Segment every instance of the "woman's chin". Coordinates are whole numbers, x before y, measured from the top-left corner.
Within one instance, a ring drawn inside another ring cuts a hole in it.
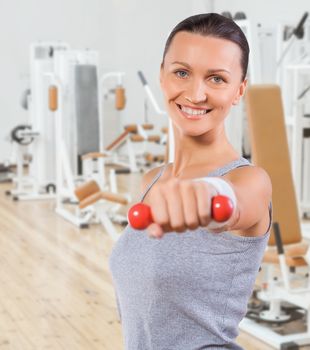
[[[175,127],[180,133],[180,135],[192,137],[199,136],[203,135],[209,131],[212,123],[202,119],[202,118],[190,120],[190,118],[186,119],[185,117],[181,118],[178,116],[175,118],[171,118],[173,123]]]
[[[179,130],[181,135],[183,136],[192,137],[197,137],[201,136],[205,134],[210,130],[208,129],[203,129],[195,127],[190,128],[190,127],[185,128],[183,127],[178,127],[178,131]]]

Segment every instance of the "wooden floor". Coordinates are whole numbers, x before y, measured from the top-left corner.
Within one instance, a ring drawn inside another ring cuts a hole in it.
[[[21,350],[35,349],[96,350],[119,350],[123,348],[121,326],[117,318],[114,292],[108,267],[108,259],[113,243],[101,226],[95,225],[88,229],[78,229],[55,214],[53,201],[15,202],[5,195],[5,190],[10,188],[11,184],[0,184],[0,191],[0,325],[0,349]],[[248,350],[268,350],[272,348],[242,333],[238,338],[238,343]],[[121,185],[132,190],[138,188],[139,175],[119,175]],[[132,192],[133,200],[137,200],[137,193]]]

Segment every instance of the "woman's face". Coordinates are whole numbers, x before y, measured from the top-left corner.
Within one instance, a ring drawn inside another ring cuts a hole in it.
[[[242,76],[241,61],[241,51],[238,45],[228,40],[200,35],[186,32],[179,32],[174,37],[164,59],[164,63],[161,68],[160,79],[168,113],[174,124],[182,133],[191,136],[201,135],[213,129],[222,124],[232,105],[237,104],[245,89],[246,81],[241,81]]]

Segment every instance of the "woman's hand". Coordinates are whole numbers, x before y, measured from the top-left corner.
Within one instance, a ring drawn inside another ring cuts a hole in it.
[[[192,230],[196,229],[200,226],[207,226],[211,220],[211,198],[217,194],[213,186],[203,181],[183,180],[174,178],[164,181],[158,181],[151,190],[151,194],[148,198],[147,204],[151,207],[152,216],[154,222],[146,228],[150,237],[161,238],[167,232],[175,231],[181,233],[188,229]]]

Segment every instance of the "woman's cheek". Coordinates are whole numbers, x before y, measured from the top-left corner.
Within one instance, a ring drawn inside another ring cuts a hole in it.
[[[234,95],[230,94],[227,94],[227,91],[224,91],[220,93],[218,90],[217,93],[215,93],[211,101],[211,96],[209,96],[209,100],[210,102],[213,101],[214,105],[222,109],[226,109],[231,107],[234,100]]]
[[[176,84],[170,83],[165,86],[164,95],[165,96],[167,101],[174,99],[179,95],[180,89]]]
[[[164,97],[167,98],[170,94],[171,88],[171,84],[169,84],[169,83],[165,81],[166,82],[162,82],[162,85],[161,85]]]

